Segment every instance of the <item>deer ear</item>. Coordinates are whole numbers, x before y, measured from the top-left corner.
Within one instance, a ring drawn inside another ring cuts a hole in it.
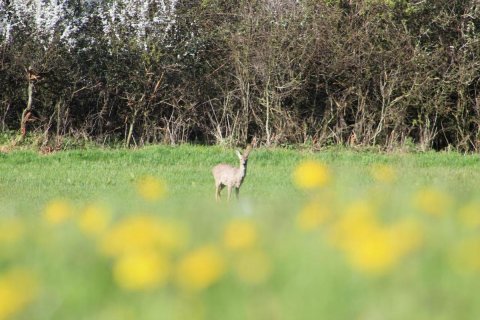
[[[236,153],[239,159],[242,159],[242,155],[239,150],[236,150]]]

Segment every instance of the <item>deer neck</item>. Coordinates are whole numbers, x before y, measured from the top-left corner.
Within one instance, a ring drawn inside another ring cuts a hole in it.
[[[246,175],[247,167],[248,166],[241,163],[240,164],[239,168],[238,173],[240,180],[244,181],[243,180]]]

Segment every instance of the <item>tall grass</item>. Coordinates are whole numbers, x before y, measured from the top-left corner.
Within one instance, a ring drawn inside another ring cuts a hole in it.
[[[238,201],[215,203],[211,167],[219,162],[237,163],[233,151],[215,147],[181,146],[177,147],[151,147],[135,151],[111,150],[68,151],[45,156],[26,151],[0,155],[0,319],[289,319],[478,319],[480,312],[475,293],[480,281],[480,174],[478,157],[453,153],[387,154],[334,150],[317,153],[283,150],[256,149],[251,153],[247,176]]]

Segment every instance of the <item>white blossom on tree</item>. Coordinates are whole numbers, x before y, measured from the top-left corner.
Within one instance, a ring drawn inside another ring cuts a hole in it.
[[[45,49],[55,41],[60,41],[69,48],[76,47],[79,39],[90,36],[82,34],[81,30],[91,24],[100,22],[103,34],[102,38],[97,34],[89,35],[95,39],[83,42],[94,45],[101,41],[106,41],[108,46],[114,43],[134,45],[146,49],[149,41],[162,42],[175,21],[175,8],[177,0],[148,0],[144,1],[130,0],[107,1],[91,0],[85,0],[77,2],[69,0],[0,0],[0,32],[1,40],[9,42],[14,32],[18,31],[43,45]]]

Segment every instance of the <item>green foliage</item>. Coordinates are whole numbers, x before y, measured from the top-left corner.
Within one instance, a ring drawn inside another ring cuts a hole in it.
[[[173,24],[166,28],[153,24],[166,16],[159,6],[150,3],[146,19],[123,24],[120,19],[109,19],[110,27],[106,29],[100,9],[109,12],[108,2],[99,7],[82,4],[69,11],[71,22],[86,21],[77,32],[72,32],[72,46],[62,38],[62,30],[57,28],[49,42],[22,24],[12,26],[9,41],[0,42],[0,124],[3,131],[19,130],[22,112],[26,108],[28,79],[34,83],[32,120],[27,123],[27,132],[42,133],[47,141],[58,140],[58,136],[83,136],[101,143],[121,140],[130,147],[158,143],[175,144],[185,142],[232,145],[245,143],[255,137],[266,145],[304,144],[316,147],[335,144],[393,149],[413,140],[422,150],[452,148],[461,151],[478,151],[480,141],[480,125],[478,119],[479,66],[476,59],[480,54],[479,36],[480,14],[474,1],[429,0],[425,1],[386,0],[347,1],[271,1],[179,0],[175,4]],[[9,11],[9,4],[1,8]]]

